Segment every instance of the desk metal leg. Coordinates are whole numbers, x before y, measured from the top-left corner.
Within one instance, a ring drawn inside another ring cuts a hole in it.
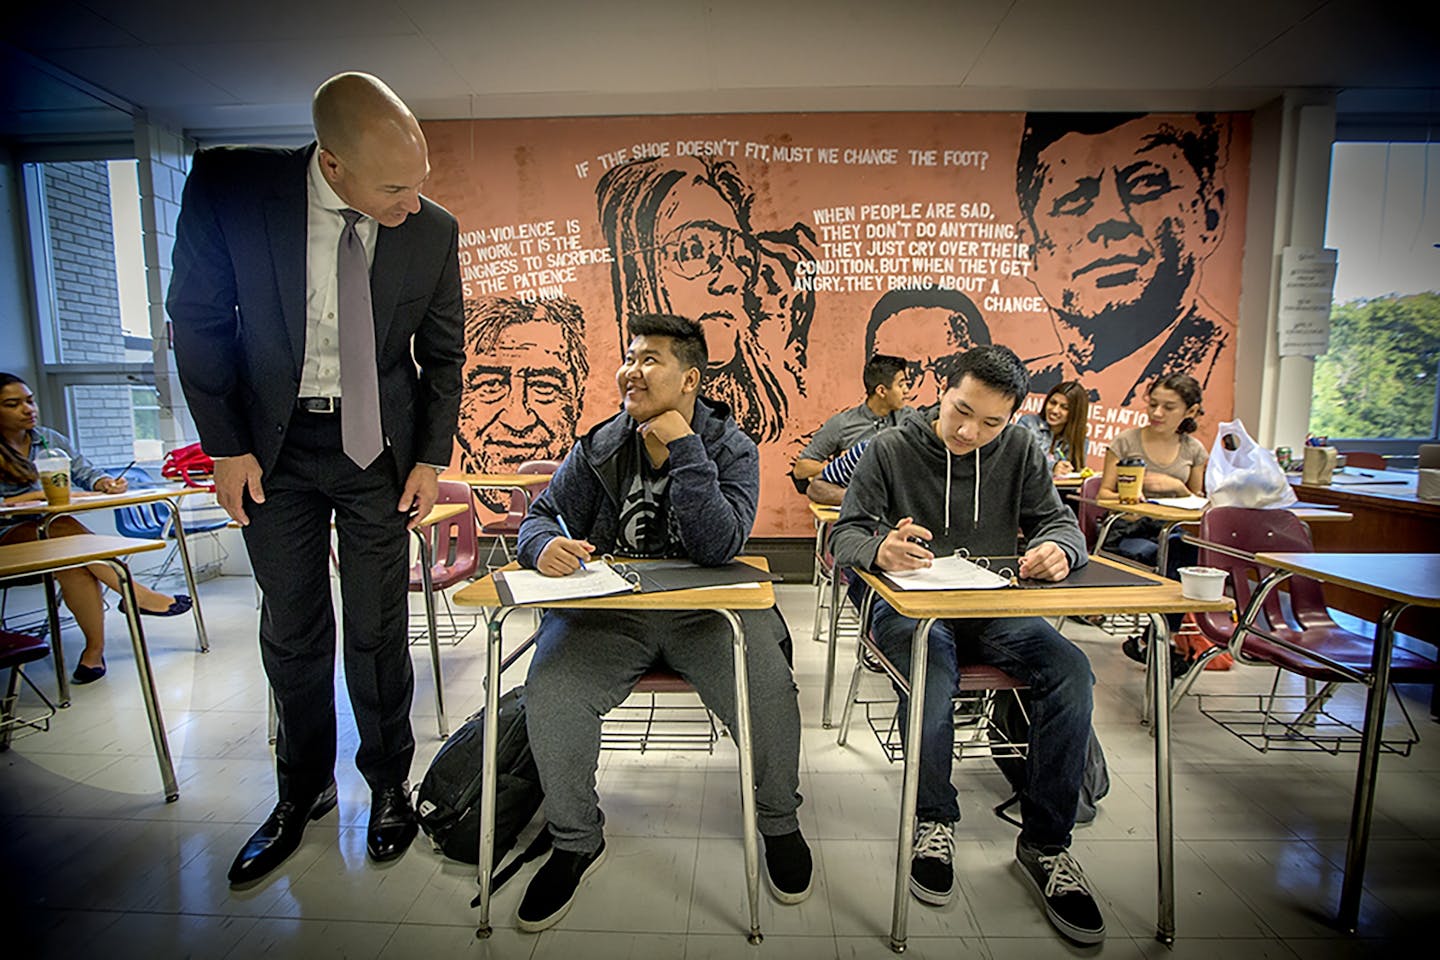
[[[843,579],[839,565],[832,565],[830,573],[830,605],[828,625],[825,680],[822,696],[822,728],[828,729],[832,728],[832,704],[838,642],[838,627],[841,604],[843,600]]]
[[[755,806],[751,722],[745,640],[742,624],[737,612],[721,609],[720,614],[726,619],[732,634],[736,704],[736,723],[735,740],[739,756],[739,763],[745,871],[750,917],[749,943],[758,944],[764,939],[760,929],[759,912],[759,856]]]
[[[924,701],[928,654],[928,637],[935,622],[934,618],[918,621],[913,636],[903,777],[890,946],[895,953],[905,952],[906,944],[909,898],[910,855],[913,844],[920,764],[920,746],[922,734]]]
[[[192,613],[196,628],[200,653],[209,653],[210,646],[201,608],[201,601],[194,575],[194,571],[180,514],[180,505],[177,499],[168,498],[164,501],[171,507],[171,518],[187,586],[192,602]]]
[[[497,788],[498,708],[501,667],[501,648],[503,623],[510,609],[497,610],[488,618],[486,644],[486,685],[483,728],[483,753],[477,873],[478,893],[472,905],[478,908],[479,916],[476,937],[480,939],[490,938],[492,931],[490,920],[491,876],[493,868],[495,837],[494,807]]]
[[[126,618],[132,643],[141,690],[146,708],[157,758],[160,767],[166,802],[178,800],[179,792],[146,643],[143,632],[132,574],[125,563],[117,559],[105,561],[116,572],[126,604]]]
[[[428,530],[418,528],[413,531],[418,542],[419,561],[421,572],[423,598],[432,665],[439,737],[444,740],[450,734],[444,704],[442,671],[438,639],[432,573],[433,554]]]
[[[1155,775],[1157,870],[1157,920],[1156,939],[1165,944],[1173,944],[1175,931],[1174,908],[1175,902],[1173,848],[1173,797],[1170,749],[1170,664],[1169,655],[1170,633],[1167,621],[1162,614],[1150,614],[1155,630],[1148,652],[1149,694],[1153,709],[1152,733],[1155,745]]]
[[[1363,880],[1374,801],[1396,622],[1409,605],[1404,603],[1393,603],[1378,617],[1367,696],[1363,737],[1360,751],[1338,918],[1340,924],[1347,933],[1356,933],[1363,888]]]
[[[57,681],[59,707],[64,708],[70,706],[70,679],[65,662],[60,627],[59,607],[54,578],[51,573],[44,573],[42,578],[47,610],[47,620]]]

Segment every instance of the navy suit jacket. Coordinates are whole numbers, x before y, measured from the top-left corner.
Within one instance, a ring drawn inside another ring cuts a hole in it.
[[[214,457],[255,454],[266,476],[273,468],[298,396],[305,349],[306,306],[307,178],[312,145],[298,149],[223,147],[197,151],[185,188],[176,231],[172,277],[167,299],[179,377],[205,451]],[[402,482],[416,462],[448,465],[457,421],[463,361],[463,308],[457,253],[458,223],[444,208],[422,197],[422,209],[395,228],[379,227],[371,276],[382,428]]]

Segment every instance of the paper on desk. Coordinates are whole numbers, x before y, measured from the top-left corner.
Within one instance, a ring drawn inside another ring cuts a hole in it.
[[[1149,502],[1158,505],[1187,510],[1203,510],[1209,505],[1208,497],[1190,495],[1182,497],[1150,498]]]
[[[522,605],[607,596],[636,591],[636,586],[616,572],[607,562],[597,559],[589,562],[585,568],[562,577],[549,577],[532,570],[497,571],[494,575],[502,601],[507,605]]]
[[[918,570],[902,572],[886,572],[885,576],[902,590],[949,590],[994,589],[1010,586],[1010,580],[959,556],[936,557],[930,567]]]

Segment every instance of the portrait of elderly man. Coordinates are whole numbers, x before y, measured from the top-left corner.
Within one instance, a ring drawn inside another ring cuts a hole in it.
[[[573,445],[589,368],[585,344],[584,318],[580,305],[568,297],[531,302],[493,296],[464,302],[466,355],[463,370],[463,389],[457,436],[461,451],[461,468],[470,473],[512,473],[529,460],[561,460]],[[508,497],[503,491],[481,496],[485,504],[500,512],[508,508]]]
[[[1030,113],[1018,151],[1016,182],[1021,240],[1031,246],[1031,281],[1052,311],[1059,352],[1029,364],[1038,378],[1031,386],[1041,390],[1050,379],[1080,379],[1110,404],[1127,405],[1158,377],[1177,372],[1189,373],[1205,384],[1235,327],[1198,293],[1202,265],[1219,243],[1225,220],[1225,194],[1216,177],[1226,161],[1227,131],[1210,113],[1190,116]]]
[[[686,157],[635,161],[609,170],[596,186],[601,225],[613,255],[612,280],[617,322],[622,330],[630,318],[658,313],[684,317],[702,324],[710,351],[707,394],[729,405],[740,428],[758,444],[789,440],[789,419],[804,391],[804,356],[813,309],[813,295],[790,293],[797,262],[813,258],[814,234],[802,223],[783,231],[754,232],[749,219],[753,195],[731,162],[708,158]]]

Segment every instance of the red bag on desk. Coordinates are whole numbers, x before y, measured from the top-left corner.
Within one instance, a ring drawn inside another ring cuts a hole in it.
[[[214,463],[211,457],[203,452],[198,442],[169,451],[166,456],[161,470],[162,476],[174,480],[178,480],[191,487],[207,487],[213,490],[213,484],[203,484],[196,481],[197,477],[209,478],[213,475]]]

